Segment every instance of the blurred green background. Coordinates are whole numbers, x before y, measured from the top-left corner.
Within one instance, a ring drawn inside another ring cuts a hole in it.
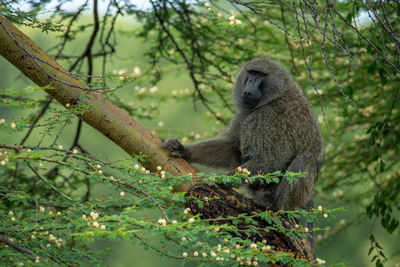
[[[130,94],[134,89],[135,83],[125,87],[116,94],[124,95],[125,103],[135,106],[155,105],[159,108],[153,119],[137,119],[147,128],[154,131],[159,137],[182,137],[199,134],[201,139],[214,136],[224,128],[213,120],[207,119],[206,112],[202,105],[196,105],[196,110],[191,99],[183,101],[156,99],[152,100],[144,99],[137,99]],[[316,245],[316,253],[318,257],[326,260],[328,264],[343,262],[353,266],[374,266],[367,255],[370,244],[368,238],[371,225],[380,223],[370,220],[366,220],[361,223],[344,230],[321,242]],[[161,260],[154,252],[144,249],[138,244],[133,244],[129,241],[118,242],[114,243],[98,241],[93,246],[104,248],[112,248],[112,252],[107,256],[106,261],[111,267],[128,266],[175,266],[180,263],[173,260]],[[147,63],[143,54],[146,47],[146,41],[132,38],[125,34],[118,33],[117,53],[113,56],[112,65],[108,68],[117,70],[126,68],[130,71],[136,66],[145,67]],[[111,161],[127,157],[124,151],[118,147],[105,137],[85,124],[80,143],[94,155],[104,155]],[[23,88],[33,84],[15,68],[3,58],[0,58],[0,90],[4,88]],[[189,78],[185,73],[177,73],[172,71],[157,84],[159,93],[170,93],[193,87]],[[21,30],[31,37],[39,46],[46,50],[52,47],[56,42],[57,34],[51,33],[46,34],[30,28],[22,27]],[[327,227],[334,232],[337,226],[355,215],[352,207],[345,207],[343,212],[338,212],[327,220],[321,220],[317,224],[320,228]],[[396,251],[400,246],[400,241],[396,240],[378,226],[374,229],[375,235],[379,240],[381,245],[390,252]],[[2,108],[0,112],[0,117],[8,120],[17,120],[30,114],[34,110],[13,110]],[[77,121],[65,129],[58,143],[63,144],[66,148],[71,144]],[[121,19],[116,27],[123,32],[135,31],[140,25],[132,21]],[[4,135],[0,136],[0,142],[17,143],[23,135]],[[79,37],[86,40],[88,34],[84,32],[67,48],[73,53],[80,49]],[[40,138],[40,132],[35,132],[26,144],[36,144]],[[95,195],[106,194],[108,189],[97,187]],[[316,113],[320,112],[319,103],[313,103]],[[320,194],[316,194],[316,205],[323,204],[319,198]],[[43,92],[39,92],[36,97],[42,98],[47,95]],[[100,73],[100,67],[95,66],[94,73]],[[320,179],[328,179],[322,170]],[[324,231],[319,234],[324,235]],[[334,133],[334,129],[330,130]]]

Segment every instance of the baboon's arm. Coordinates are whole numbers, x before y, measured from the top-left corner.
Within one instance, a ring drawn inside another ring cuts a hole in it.
[[[240,152],[238,148],[237,143],[232,139],[216,138],[218,139],[214,139],[208,140],[193,144],[183,145],[176,139],[169,139],[164,142],[164,148],[171,150],[171,155],[177,157],[183,158],[192,163],[196,163],[207,166],[211,167],[229,169],[236,168],[240,163]]]

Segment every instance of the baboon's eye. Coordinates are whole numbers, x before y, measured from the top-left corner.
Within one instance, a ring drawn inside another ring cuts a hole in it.
[[[258,74],[257,73],[256,71],[251,70],[250,69],[249,74],[254,75]]]
[[[261,72],[253,70],[249,70],[248,73],[251,75],[264,76],[265,74]]]

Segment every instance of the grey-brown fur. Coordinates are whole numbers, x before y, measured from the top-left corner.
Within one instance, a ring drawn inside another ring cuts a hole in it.
[[[219,138],[183,146],[175,139],[165,140],[164,147],[172,150],[171,155],[184,158],[191,162],[213,167],[226,169],[229,173],[233,173],[238,166],[248,169],[252,174],[278,171],[307,172],[307,178],[299,178],[295,183],[289,184],[284,178],[277,184],[263,188],[255,186],[247,186],[248,195],[259,205],[268,206],[273,209],[284,209],[309,208],[313,205],[312,196],[312,188],[318,176],[319,169],[322,163],[322,149],[320,133],[309,104],[296,83],[292,81],[288,73],[284,68],[267,57],[260,57],[246,63],[240,70],[236,80],[233,96],[237,108],[237,112],[226,132]],[[250,71],[255,71],[265,74],[260,87],[261,97],[254,107],[248,108],[242,101],[244,87],[249,75]]]

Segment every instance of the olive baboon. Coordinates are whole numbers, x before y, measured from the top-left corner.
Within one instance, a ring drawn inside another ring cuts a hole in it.
[[[322,163],[322,147],[320,133],[308,102],[296,83],[292,81],[288,73],[284,68],[267,57],[260,57],[246,63],[240,70],[236,80],[233,96],[237,108],[237,112],[226,132],[217,138],[183,146],[177,139],[169,139],[165,141],[163,146],[171,151],[171,156],[184,158],[190,162],[228,170],[228,173],[233,174],[237,167],[246,168],[253,174],[260,173],[271,173],[275,171],[307,172],[307,176],[291,184],[283,177],[278,184],[272,184],[264,186],[257,183],[246,186],[247,196],[252,198],[257,204],[274,209],[284,209],[309,208],[313,207],[312,189]]]

